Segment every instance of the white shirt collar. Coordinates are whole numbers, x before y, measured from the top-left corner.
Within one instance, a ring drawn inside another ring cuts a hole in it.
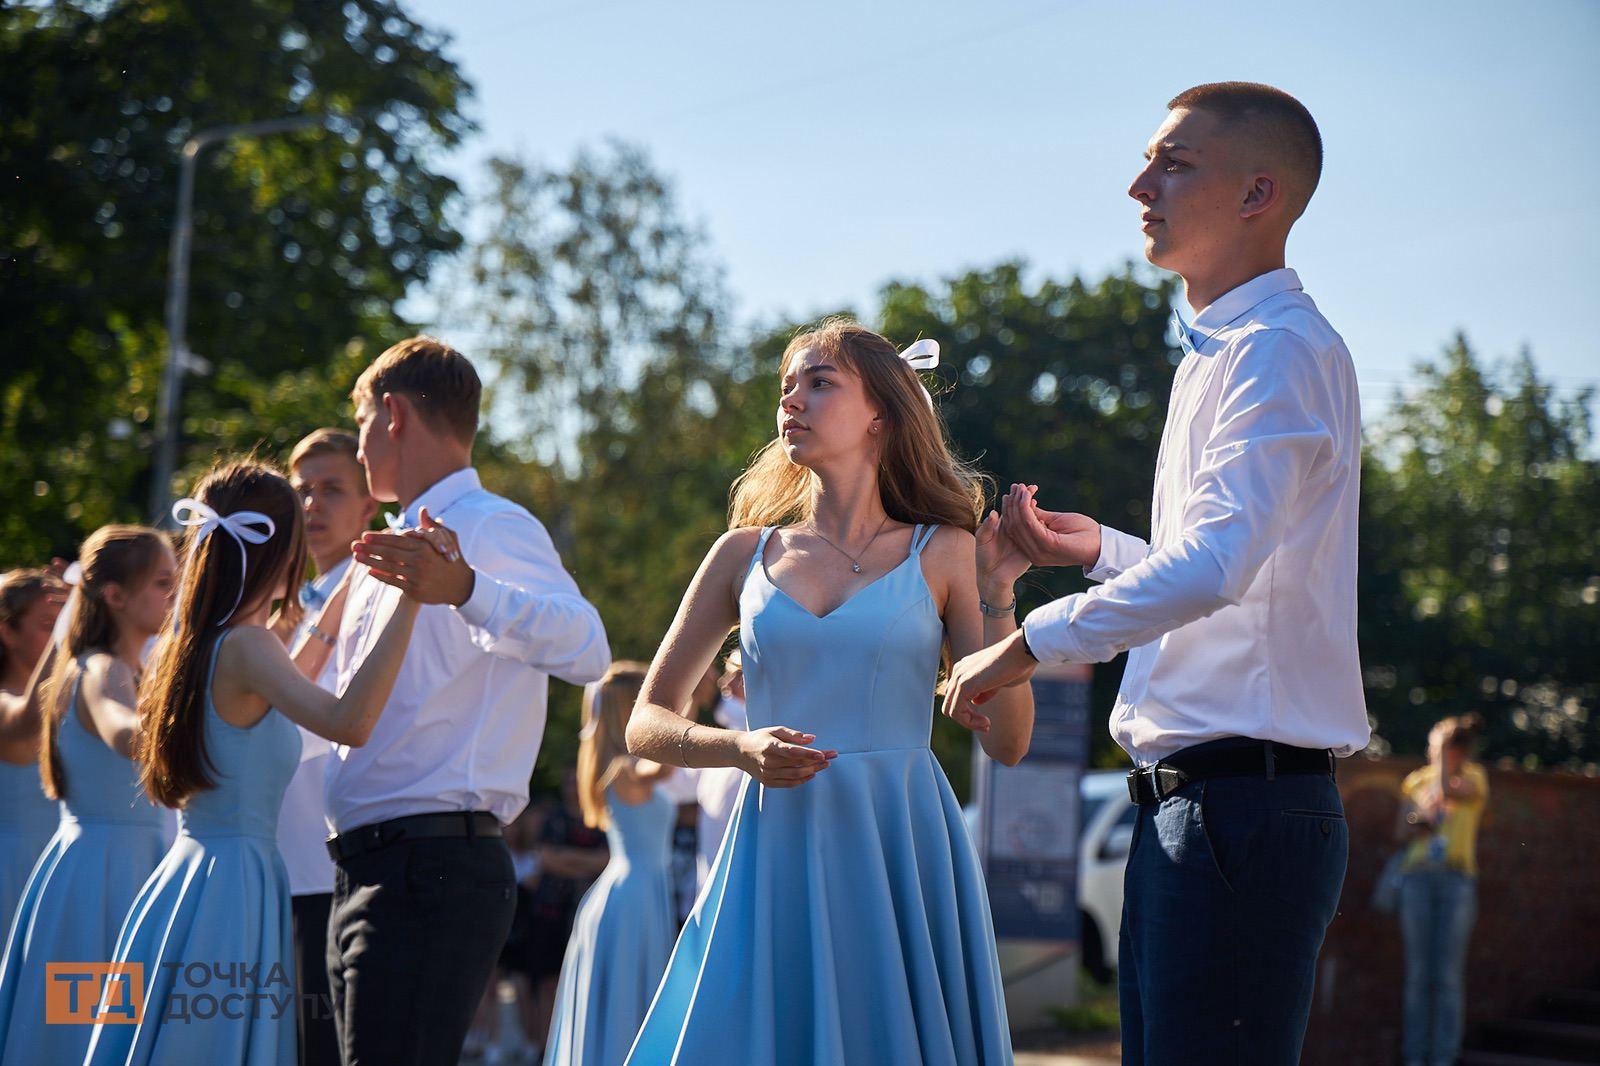
[[[1296,272],[1289,268],[1280,268],[1257,276],[1220,296],[1196,315],[1191,324],[1194,329],[1209,337],[1265,300],[1286,291],[1300,291],[1302,286]]]
[[[328,570],[317,575],[310,580],[309,585],[320,594],[324,594],[330,591],[341,578],[351,563],[351,557],[347,555],[343,559]]]
[[[420,511],[425,505],[436,518],[447,508],[469,493],[481,489],[481,482],[474,468],[468,466],[453,472],[438,480],[423,491],[406,508],[403,515],[406,527],[416,527],[420,522]]]

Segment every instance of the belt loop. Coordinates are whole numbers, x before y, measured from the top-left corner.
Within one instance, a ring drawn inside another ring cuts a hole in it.
[[[1263,741],[1266,779],[1270,782],[1275,780],[1275,764],[1276,762],[1273,741]]]
[[[475,814],[472,812],[466,812],[465,816],[466,824],[466,834],[469,841],[475,840],[476,834],[476,825]]]

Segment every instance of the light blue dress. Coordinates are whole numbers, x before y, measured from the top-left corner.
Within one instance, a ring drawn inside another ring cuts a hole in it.
[[[929,746],[943,627],[921,569],[920,553],[935,530],[918,526],[907,559],[824,617],[815,616],[772,583],[761,560],[771,529],[763,531],[740,597],[741,643],[751,729],[782,725],[816,734],[815,748],[839,750],[832,765],[798,788],[771,790],[747,780],[711,874],[685,927],[628,1062],[636,1066],[736,1062],[745,1066],[921,1064],[939,1066],[1011,1063],[1012,1052],[985,884],[956,799]]]
[[[43,794],[38,767],[35,763],[21,766],[0,761],[0,931],[7,931],[30,874],[58,826],[60,818],[58,805]]]
[[[677,932],[672,895],[671,838],[678,807],[662,789],[655,789],[648,801],[629,807],[608,791],[610,861],[580,903],[564,959],[546,1047],[545,1066],[622,1066],[668,961]]]
[[[295,724],[274,709],[248,730],[232,726],[218,716],[207,684],[203,737],[216,787],[190,796],[180,814],[178,836],[133,903],[115,948],[115,961],[142,963],[147,989],[142,1023],[96,1025],[84,1066],[162,1065],[293,1066],[297,1058],[296,1017],[290,894],[286,871],[276,846],[276,822],[284,791],[298,764],[301,740]],[[213,671],[225,632],[213,648],[210,667]]]
[[[71,701],[58,728],[58,749],[68,795],[59,805],[59,826],[40,855],[17,906],[0,967],[0,1065],[33,1066],[45,1063],[79,1063],[88,1044],[92,1027],[85,1024],[45,1024],[47,962],[110,962],[118,932],[131,903],[164,850],[161,809],[148,800],[139,784],[136,764],[118,754],[84,726],[78,714],[78,688],[75,682]]]

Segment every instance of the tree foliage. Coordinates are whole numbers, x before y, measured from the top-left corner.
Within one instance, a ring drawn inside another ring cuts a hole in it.
[[[187,478],[215,452],[288,439],[343,414],[352,340],[381,344],[404,334],[393,305],[461,240],[445,216],[457,187],[431,165],[471,128],[460,109],[471,89],[443,50],[445,38],[419,25],[390,0],[354,0],[341,4],[268,0],[59,2],[0,8],[0,160],[7,182],[0,221],[0,561],[25,562],[67,550],[102,521],[144,519],[157,396],[167,343],[162,315],[180,152],[191,134],[210,127],[297,115],[331,115],[327,128],[224,143],[198,157],[188,343],[216,369],[185,384],[182,460]]]
[[[1595,652],[1600,623],[1600,465],[1593,457],[1588,392],[1563,400],[1539,377],[1526,354],[1497,372],[1483,367],[1461,336],[1435,361],[1417,367],[1420,386],[1374,425],[1364,466],[1360,597],[1361,646],[1369,703],[1380,737],[1400,751],[1419,752],[1431,723],[1444,715],[1479,710],[1487,718],[1487,753],[1540,765],[1600,762],[1600,725],[1593,712],[1600,693],[1600,658]]]

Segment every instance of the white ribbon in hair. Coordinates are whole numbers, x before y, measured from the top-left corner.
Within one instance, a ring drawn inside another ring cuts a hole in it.
[[[914,371],[927,371],[939,367],[940,349],[937,341],[924,337],[897,354]],[[922,388],[930,408],[934,408],[934,399],[924,384]]]
[[[936,340],[925,338],[914,343],[899,353],[899,357],[907,363],[913,370],[922,371],[932,370],[939,366],[940,354],[940,346]]]
[[[219,528],[231,535],[239,547],[241,558],[240,582],[233,605],[216,625],[223,625],[238,608],[242,595],[247,567],[247,555],[246,542],[259,545],[269,540],[276,530],[274,521],[267,515],[253,511],[238,511],[225,516],[201,501],[186,497],[176,502],[172,508],[172,518],[183,527],[199,527],[194,540],[196,547]]]

